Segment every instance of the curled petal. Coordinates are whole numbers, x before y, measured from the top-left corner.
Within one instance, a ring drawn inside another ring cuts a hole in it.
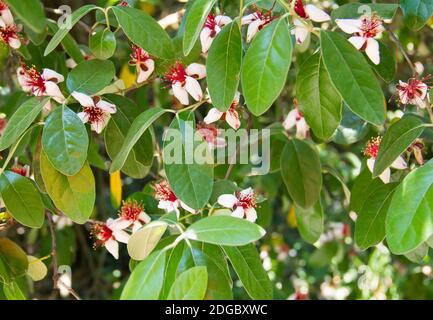
[[[311,20],[315,22],[323,22],[328,21],[331,19],[329,15],[327,13],[313,5],[309,4],[304,6],[305,10]]]
[[[209,28],[205,28],[201,31],[200,35],[200,39],[202,48],[202,53],[207,53],[212,43],[214,38],[211,36],[212,32]]]
[[[219,204],[224,207],[232,209],[234,206],[238,201],[237,197],[231,194],[225,194],[220,196],[219,196],[217,200],[218,204]]]
[[[83,112],[81,112],[76,115],[81,119],[83,123],[87,123],[89,121],[89,117],[87,113]]]
[[[365,44],[367,40],[368,39],[358,36],[352,36],[354,37],[350,37],[348,40],[356,49],[360,50]]]
[[[380,56],[379,45],[378,41],[372,38],[370,38],[367,40],[367,44],[365,50],[365,51],[367,55],[370,59],[375,65],[379,65],[380,63]]]
[[[207,124],[213,123],[217,121],[222,117],[224,113],[220,111],[216,108],[212,108],[208,113],[204,119],[204,122]]]
[[[286,118],[283,123],[283,126],[285,130],[289,130],[293,128],[296,124],[296,119],[298,115],[298,111],[295,109],[294,109],[289,112],[287,117]]]
[[[11,48],[15,49],[19,49],[21,46],[21,42],[19,38],[17,37],[10,37],[8,43]]]
[[[151,219],[149,215],[144,212],[141,212],[138,217],[140,221],[144,222],[146,224],[150,223]]]
[[[335,21],[339,28],[345,32],[346,33],[351,34],[358,33],[362,32],[361,28],[362,24],[362,20],[358,19],[336,19]]]
[[[50,81],[46,81],[45,84],[46,92],[45,96],[46,95],[53,98],[53,99],[59,103],[64,103],[66,99],[65,98],[56,83]]]
[[[105,246],[108,252],[117,260],[119,257],[119,252],[118,254],[119,248],[119,246],[117,241],[113,239],[109,239],[109,240],[105,242]]]
[[[142,65],[138,64],[137,67],[137,83],[139,84],[144,82],[147,81],[150,76],[154,71],[155,66],[154,61],[155,60],[149,59],[145,60]]]
[[[57,83],[63,82],[64,80],[64,79],[63,75],[60,74],[53,70],[45,68],[43,71],[42,75],[43,79],[47,81],[51,81]]]
[[[191,213],[195,214],[196,212],[196,211],[184,203],[185,202],[180,201],[180,206],[185,210]]]
[[[132,221],[130,220],[119,218],[114,221],[112,226],[116,228],[117,229],[122,230],[128,228],[132,223]]]
[[[374,168],[375,163],[375,159],[374,158],[371,158],[367,159],[367,163],[366,161],[367,166],[372,173]]]
[[[246,189],[245,189],[240,192],[241,197],[247,197],[254,193],[254,190],[250,187]]]
[[[71,95],[73,96],[75,100],[76,100],[84,107],[94,107],[94,103],[93,99],[89,96],[85,94],[78,92],[74,91]]]
[[[128,243],[130,236],[130,235],[123,230],[118,229],[114,229],[113,231],[113,235],[117,241],[124,243]]]
[[[309,127],[305,119],[306,118],[301,118],[296,124],[296,137],[300,139],[306,139],[308,136]]]
[[[263,21],[259,19],[250,23],[248,27],[247,34],[247,42],[249,43],[257,33],[259,30],[260,26],[264,24],[264,21]]]
[[[180,82],[175,82],[172,86],[174,96],[178,99],[180,103],[184,105],[188,105],[189,104],[189,100],[188,93],[184,87]]]
[[[203,98],[203,94],[202,90],[198,81],[192,77],[188,76],[185,79],[185,88],[188,93],[192,96],[194,100],[199,101]]]
[[[404,157],[399,156],[391,165],[392,168],[400,170],[404,170],[407,169],[408,166],[406,162],[403,158]]]
[[[102,110],[107,113],[112,114],[116,113],[117,109],[116,110],[116,105],[113,104],[105,101],[104,100],[100,100],[96,105],[96,107],[100,108]]]
[[[257,20],[257,16],[254,14],[250,14],[241,18],[243,19],[241,21],[242,25],[249,24],[256,20]]]
[[[232,22],[232,19],[230,17],[222,15],[218,15],[215,17],[215,21],[218,26],[224,26]]]
[[[246,209],[245,212],[246,220],[247,220],[254,223],[257,219],[257,213],[255,209],[251,207],[251,208]]]
[[[185,70],[188,76],[192,77],[192,78],[200,80],[206,77],[206,68],[204,65],[196,63],[193,63],[189,65]]]
[[[384,171],[379,177],[382,181],[386,184],[390,182],[391,170],[388,168],[387,167]]]
[[[0,11],[0,18],[4,21],[5,25],[9,26],[14,24],[14,20],[13,16],[11,12],[8,8],[5,9]]]
[[[239,115],[237,111],[232,109],[229,109],[226,113],[226,122],[235,130],[239,129],[241,125],[239,118]]]
[[[238,207],[233,211],[231,215],[234,217],[241,218],[241,219],[244,218],[244,214],[245,214],[243,207],[240,206]]]

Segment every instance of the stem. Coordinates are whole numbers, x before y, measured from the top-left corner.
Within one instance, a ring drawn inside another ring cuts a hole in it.
[[[412,61],[411,60],[408,54],[401,43],[396,35],[388,26],[384,24],[385,29],[387,30],[390,36],[392,41],[396,44],[399,49],[407,62],[411,70],[412,70],[413,76],[416,76],[417,72],[416,73],[416,68]]]
[[[179,113],[191,110],[194,111],[197,109],[202,105],[207,102],[207,100],[203,100],[201,101],[200,101],[192,105],[182,109],[177,112],[178,113]]]
[[[241,24],[243,14],[244,8],[244,0],[240,0],[239,14],[240,20],[239,19],[240,23]]]
[[[104,13],[104,14],[106,22],[107,28],[110,29],[110,24],[109,17],[108,13],[111,8],[112,7],[107,7],[104,11],[103,9]]]

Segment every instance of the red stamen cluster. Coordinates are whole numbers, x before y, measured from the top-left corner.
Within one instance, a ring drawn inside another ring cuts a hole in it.
[[[17,36],[18,31],[18,27],[15,25],[9,25],[2,28],[0,28],[0,38],[7,44],[9,43],[10,39],[17,38],[18,38],[18,34]]]
[[[256,197],[254,193],[255,192],[248,193],[247,195],[243,195],[241,192],[237,192],[236,195],[236,196],[238,199],[236,206],[239,206],[243,208],[244,209],[253,208],[257,208]]]
[[[167,83],[173,84],[177,82],[184,84],[186,79],[187,75],[185,68],[182,63],[179,60],[170,70],[169,72],[165,74],[164,79]]]
[[[102,246],[109,240],[113,237],[113,232],[106,224],[100,223],[95,223],[91,231],[91,235],[95,238],[94,249],[95,249]]]
[[[92,123],[100,121],[104,117],[104,113],[102,109],[95,107],[83,107],[83,112],[87,114],[88,116],[89,122]]]
[[[15,165],[11,167],[11,171],[22,176],[26,177],[27,175],[27,167],[20,165]]]
[[[153,187],[154,191],[155,191],[154,196],[157,200],[169,201],[173,202],[177,201],[177,198],[166,180],[162,180],[159,184],[155,184]]]
[[[308,17],[308,15],[305,10],[302,0],[297,0],[295,1],[294,10],[298,16],[304,19],[307,19]]]
[[[214,124],[207,124],[204,122],[199,122],[197,125],[197,129],[198,131],[203,137],[206,142],[211,143],[215,142],[216,138],[218,135],[218,129],[216,125]]]
[[[120,210],[119,215],[120,218],[127,220],[137,221],[139,216],[144,209],[143,206],[142,202],[138,203],[138,202],[134,200],[130,201],[124,201]]]
[[[129,63],[130,65],[134,65],[142,63],[149,59],[151,59],[150,55],[146,53],[143,49],[135,45],[132,45],[132,53],[130,56],[131,59]]]
[[[273,5],[269,10],[262,10],[258,8],[254,3],[253,6],[253,7],[255,11],[254,16],[255,14],[256,19],[259,19],[265,22],[259,27],[259,30],[261,30],[267,25],[275,19],[277,17],[272,16]]]
[[[208,16],[204,26],[204,28],[207,28],[211,30],[212,31],[210,35],[211,37],[215,37],[216,35],[216,28],[217,24],[215,18],[215,17],[211,12]]]
[[[8,7],[6,3],[2,1],[0,1],[0,11],[2,11],[8,9]]]
[[[362,18],[362,23],[361,28],[362,32],[361,36],[369,38],[373,38],[377,36],[381,31],[380,27],[382,26],[382,21],[380,17],[376,15],[374,15],[370,17],[366,16]]]
[[[415,98],[415,97],[422,96],[423,94],[423,90],[422,92],[421,88],[424,84],[424,82],[420,80],[414,78],[410,78],[412,79],[409,79],[407,85],[405,86],[398,85],[396,86],[397,90],[402,91],[404,91],[407,95],[409,100],[411,100]]]
[[[128,1],[121,1],[123,2],[119,3],[119,6],[128,7],[129,7],[129,5]]]
[[[27,68],[26,64],[22,64],[22,75],[25,76],[27,86],[31,88],[33,95],[34,93],[37,97],[45,93],[46,89],[45,85],[45,81],[42,76],[36,69],[33,65],[31,68]]]
[[[379,135],[378,137],[372,138],[367,144],[364,150],[363,149],[363,154],[367,157],[375,159],[377,156],[379,148],[381,142],[381,138]]]

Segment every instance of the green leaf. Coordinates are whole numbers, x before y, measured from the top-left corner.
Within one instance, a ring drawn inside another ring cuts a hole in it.
[[[395,55],[391,53],[391,52],[387,45],[380,41],[379,42],[380,57],[380,61],[379,65],[375,65],[369,58],[367,60],[370,65],[376,72],[384,81],[389,82],[393,80],[395,76],[396,70],[396,62]]]
[[[4,132],[0,138],[0,151],[1,151],[7,148],[17,141],[19,138],[28,128],[33,122],[37,118],[48,99],[39,100],[37,97],[33,97],[24,102],[16,111],[9,120],[6,127]]]
[[[6,171],[0,175],[0,192],[3,200],[8,211],[17,221],[26,226],[33,228],[40,228],[43,224],[45,215],[43,202],[37,189],[33,182],[28,178],[12,172]]]
[[[385,119],[385,99],[379,83],[364,56],[350,43],[341,35],[335,32],[327,31],[321,31],[321,47],[323,60],[330,77],[334,85],[350,109],[356,114],[366,121],[376,125],[381,125]]]
[[[296,139],[291,139],[286,144],[281,155],[281,173],[289,193],[293,200],[300,206],[304,208],[308,208],[314,205],[319,200],[322,184],[321,165],[318,152],[311,144],[305,141]]]
[[[288,30],[286,18],[281,18],[269,24],[255,36],[244,58],[241,75],[241,79],[244,97],[249,110],[256,116],[261,115],[267,111],[279,96],[286,82],[287,75],[290,67],[292,56],[293,47],[291,37]]]
[[[171,39],[165,31],[153,18],[143,11],[130,7],[114,6],[112,9],[119,23],[127,37],[134,43],[151,54],[153,56],[164,59],[168,59],[173,58],[174,50]]]
[[[23,23],[26,26],[36,33],[43,33],[46,25],[46,19],[44,11],[43,6],[39,0],[6,0],[6,2],[12,10],[13,12]]]
[[[423,166],[415,170],[408,174],[396,189],[387,213],[386,222],[386,237],[389,248],[395,254],[405,254],[416,248],[428,239],[433,233],[433,160],[431,160]]]
[[[52,111],[45,123],[42,138],[42,143],[43,149],[52,165],[63,174],[70,176],[77,174],[83,166],[86,161],[89,142],[88,134],[82,121],[72,110],[65,106],[61,106]]]
[[[423,243],[415,249],[405,254],[406,258],[407,258],[412,262],[417,263],[421,263],[428,253],[429,249],[429,246],[425,243]]]
[[[392,183],[378,186],[368,197],[359,211],[355,226],[355,239],[356,243],[361,250],[363,250],[378,244],[385,238],[385,222],[386,216],[392,197],[394,191],[398,184]]]
[[[198,210],[207,204],[212,193],[214,172],[213,165],[209,162],[199,163],[196,156],[199,149],[207,148],[204,142],[198,142],[194,139],[195,125],[194,112],[178,114],[173,120],[169,128],[170,135],[164,142],[163,156],[164,162],[164,167],[168,182],[176,196],[191,208]]]
[[[253,244],[240,247],[223,247],[223,248],[239,278],[248,294],[252,299],[261,300],[271,300],[273,297],[273,287],[266,271],[264,270],[263,265],[256,248]]]
[[[194,223],[184,232],[182,236],[188,239],[200,241],[213,244],[228,246],[240,246],[248,244],[262,238],[267,232],[261,227],[244,219],[237,218],[229,216],[210,216]]]
[[[207,268],[202,266],[197,266],[199,267],[194,267],[182,273],[176,280],[171,288],[167,298],[169,300],[202,300],[204,297],[206,292],[208,279]]]
[[[178,243],[176,247],[167,251],[167,257],[165,270],[164,275],[164,281],[161,293],[160,299],[166,300],[171,287],[176,279],[178,275],[178,271],[184,251],[185,243],[183,240],[182,242]],[[177,236],[174,237],[177,238]]]
[[[114,55],[116,48],[116,39],[115,34],[108,29],[104,29],[99,31],[94,34],[92,34],[89,40],[89,47],[93,54],[97,59],[105,60],[108,59]]]
[[[24,294],[16,281],[12,281],[11,283],[7,284],[4,285],[3,288],[4,293],[8,300],[26,300],[26,298],[25,294]]]
[[[154,249],[165,232],[167,228],[167,223],[160,221],[153,221],[151,222],[132,234],[128,242],[127,246],[128,252],[131,258],[138,261],[144,260]]]
[[[300,109],[314,133],[319,139],[326,140],[332,136],[339,125],[342,117],[342,101],[340,95],[333,86],[319,53],[313,55],[303,63],[299,71],[296,83],[296,91]]]
[[[378,178],[373,178],[371,172],[365,165],[364,168],[356,179],[351,191],[351,194],[349,210],[359,213],[359,212],[368,198],[369,198],[376,188],[383,186],[383,182]]]
[[[128,132],[133,122],[140,114],[140,110],[137,105],[127,98],[119,95],[107,95],[103,98],[117,106],[117,112],[113,114],[104,132],[104,137],[107,153],[113,161],[119,153],[124,143]],[[151,130],[147,130],[139,139],[130,152],[126,159],[121,171],[127,175],[135,179],[140,179],[145,177],[149,172],[153,162],[153,151],[154,141]]]
[[[234,21],[223,28],[214,40],[209,51],[206,65],[207,75],[207,82],[210,96],[212,100],[212,104],[219,110],[224,112],[228,110],[232,103],[238,88],[239,84],[242,59],[242,37],[240,31],[238,21]]]
[[[167,110],[157,107],[156,108],[152,108],[145,111],[135,118],[128,131],[125,139],[122,146],[114,160],[112,164],[110,169],[110,173],[120,170],[124,165],[127,159],[129,154],[135,145],[146,131],[152,124],[155,121],[167,111]]]
[[[66,176],[57,171],[52,165],[43,151],[41,154],[41,173],[47,192],[57,208],[76,223],[82,224],[86,223],[92,213],[96,197],[95,184],[94,177],[89,165],[85,164],[79,172],[73,176]]]
[[[345,4],[332,11],[331,16],[332,20],[335,21],[335,19],[355,19],[359,18],[365,14],[375,13],[385,20],[393,19],[398,8],[398,4],[388,4],[354,3],[348,3],[350,4]]]
[[[85,61],[78,64],[69,74],[66,81],[67,87],[70,93],[77,91],[88,95],[92,95],[103,89],[110,84],[115,74],[115,68],[113,63],[108,60],[102,60],[92,59],[94,60]]]
[[[349,109],[345,103],[343,103],[343,115],[342,120],[337,130],[332,139],[332,141],[338,144],[345,145],[349,145],[361,140],[366,136],[369,131],[370,125],[356,115]]]
[[[425,127],[421,118],[412,114],[407,114],[398,121],[391,125],[386,132],[380,144],[377,157],[374,164],[373,176],[377,177],[397,159],[413,142],[417,138],[421,135]]]
[[[237,185],[233,182],[228,180],[217,180],[219,181],[215,181],[213,188],[212,193],[210,200],[210,204],[216,203],[218,199],[218,197],[224,194],[234,194],[238,189]]]
[[[209,13],[217,0],[194,0],[185,15],[185,24],[183,38],[183,52],[186,57],[189,54],[193,48],[198,38]]]
[[[0,265],[3,268],[0,268],[0,282],[8,283],[14,278],[24,275],[26,273],[28,266],[28,261],[27,256],[23,250],[14,242],[7,238],[0,237]]]
[[[84,58],[80,49],[77,43],[73,37],[69,34],[66,34],[62,40],[61,41],[62,46],[66,52],[76,63],[80,63],[84,61]],[[51,33],[56,33],[60,30],[59,29],[58,25],[53,21],[49,20],[48,23],[48,28],[50,29]]]
[[[433,0],[400,0],[400,6],[404,15],[406,24],[412,29],[417,30],[421,29],[425,25],[432,14],[433,10]]]
[[[166,254],[164,251],[155,251],[149,256],[135,267],[122,292],[120,299],[123,300],[157,300],[158,298],[163,284]]]
[[[70,25],[66,25],[69,19],[66,19],[65,23],[61,26],[48,44],[43,55],[46,56],[54,50],[62,41],[69,32],[74,25],[84,16],[93,10],[97,9],[98,7],[94,5],[86,5],[81,7],[77,11],[73,12],[70,18]],[[20,0],[16,0],[16,1],[24,2]]]
[[[315,205],[307,209],[303,209],[302,207],[298,206],[295,207],[295,211],[298,229],[302,238],[307,242],[311,244],[316,243],[319,239],[324,230],[324,217],[323,210],[320,199],[319,199]]]

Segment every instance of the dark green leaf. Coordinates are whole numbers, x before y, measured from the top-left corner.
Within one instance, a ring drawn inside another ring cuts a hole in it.
[[[324,217],[323,210],[320,199],[315,205],[307,209],[303,209],[302,207],[296,206],[295,211],[298,228],[301,236],[307,243],[313,244],[317,242],[323,232],[324,228]]]
[[[15,15],[22,21],[24,25],[30,28],[33,32],[38,33],[43,33],[46,25],[46,19],[43,7],[39,0],[5,0],[10,7]]]
[[[405,21],[408,26],[413,29],[418,30],[422,28],[426,24],[428,20],[431,16],[433,11],[433,0],[400,0],[400,6],[405,17]]]
[[[108,29],[104,29],[97,32],[90,37],[89,42],[89,47],[93,54],[97,59],[105,60],[111,58],[115,52],[116,48],[116,41],[115,34]]]
[[[365,165],[360,174],[356,179],[351,191],[351,194],[349,210],[354,211],[358,213],[364,205],[365,201],[369,198],[376,188],[383,186],[383,182],[378,178],[373,178],[371,172]]]
[[[370,65],[376,72],[384,81],[389,82],[393,80],[395,76],[396,70],[396,61],[395,56],[390,50],[387,45],[380,41],[379,40],[380,60],[380,64],[376,65],[369,59],[367,59]]]
[[[169,300],[202,300],[204,297],[206,292],[208,279],[207,268],[203,266],[197,266],[199,267],[194,267],[183,272],[176,280],[173,284],[167,298]]]
[[[14,242],[7,238],[1,237],[0,240],[0,282],[7,283],[11,281],[15,277],[21,276],[26,273],[28,266],[28,261],[27,256],[23,250]]]
[[[375,13],[384,19],[393,19],[398,8],[398,4],[388,4],[354,3],[348,3],[350,4],[345,4],[332,11],[331,17],[333,21],[336,19],[356,19],[366,14]]]

